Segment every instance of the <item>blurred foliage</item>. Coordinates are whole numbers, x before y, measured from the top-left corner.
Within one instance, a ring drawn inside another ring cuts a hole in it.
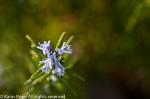
[[[29,55],[30,46],[28,42],[25,37],[26,33],[38,41],[50,40],[56,44],[59,37],[63,31],[69,32],[68,37],[73,34],[75,36],[73,44],[74,50],[74,56],[77,61],[74,68],[76,72],[84,76],[86,80],[86,84],[80,82],[80,81],[73,79],[69,81],[71,83],[71,87],[76,87],[74,88],[80,92],[77,96],[73,96],[68,94],[68,99],[99,99],[100,95],[103,91],[101,87],[107,84],[111,86],[110,88],[119,90],[118,94],[122,93],[121,94],[128,99],[134,99],[130,93],[132,94],[137,92],[139,94],[144,93],[141,99],[144,99],[145,94],[149,96],[150,90],[150,68],[149,70],[150,62],[150,32],[149,28],[150,22],[150,0],[94,0],[90,1],[86,0],[0,0],[0,71],[0,94],[19,94],[25,93],[26,89],[24,82],[38,69],[34,66],[38,65],[32,60],[31,54],[36,54],[31,50]],[[40,88],[36,93],[45,93],[44,90],[39,92]]]

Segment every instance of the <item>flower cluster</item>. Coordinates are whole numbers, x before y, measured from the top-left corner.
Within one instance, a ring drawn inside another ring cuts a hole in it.
[[[41,50],[42,50],[43,54],[47,56],[45,60],[44,58],[44,60],[39,62],[41,64],[43,64],[42,69],[43,72],[48,73],[53,69],[54,69],[54,72],[53,73],[58,76],[60,77],[64,75],[65,71],[65,67],[62,65],[60,57],[64,54],[72,54],[72,50],[70,45],[65,42],[63,44],[61,48],[58,48],[55,50],[52,49],[51,43],[49,40],[48,42],[44,41],[44,42],[40,44],[39,42],[39,46],[36,47]]]

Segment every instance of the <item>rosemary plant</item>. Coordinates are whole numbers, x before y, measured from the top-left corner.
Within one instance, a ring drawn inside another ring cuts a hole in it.
[[[38,44],[28,35],[26,35],[26,38],[31,42],[31,46],[34,50],[34,53],[38,56],[42,55],[42,58],[40,58],[36,59],[36,63],[38,60],[37,66],[38,64],[38,68],[25,83],[25,85],[29,85],[29,88],[27,93],[25,94],[32,94],[36,90],[36,86],[37,86],[40,84],[44,86],[48,86],[46,93],[48,94],[51,92],[55,92],[57,88],[61,90],[58,90],[64,92],[64,89],[69,88],[72,94],[76,95],[76,93],[70,86],[68,81],[66,80],[71,79],[71,76],[79,79],[84,81],[84,79],[80,76],[73,72],[69,66],[73,66],[76,60],[72,61],[72,63],[68,63],[69,56],[72,54],[72,47],[70,44],[73,39],[73,36],[70,37],[67,41],[63,42],[64,36],[65,36],[65,32],[63,32],[58,41],[55,48],[52,46],[51,41],[45,41],[42,43],[38,43]],[[53,87],[53,88],[51,87],[52,85]],[[68,75],[66,74],[69,73]]]

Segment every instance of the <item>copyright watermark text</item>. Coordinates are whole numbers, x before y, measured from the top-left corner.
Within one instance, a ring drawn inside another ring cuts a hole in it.
[[[0,99],[34,99],[32,98],[41,99],[65,99],[65,94],[63,95],[6,95],[2,94],[4,95],[0,95]]]

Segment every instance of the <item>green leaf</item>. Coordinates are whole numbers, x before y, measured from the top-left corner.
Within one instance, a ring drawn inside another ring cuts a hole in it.
[[[62,79],[63,83],[68,87],[73,95],[77,96],[77,94],[71,87],[68,83],[63,77]]]
[[[73,40],[74,36],[71,36],[67,41],[66,43],[68,44]]]
[[[63,39],[65,34],[67,33],[65,32],[63,32],[58,41],[55,48],[56,49],[59,47]]]
[[[31,43],[31,48],[36,48],[36,44],[37,45],[35,41],[28,35],[26,35],[26,37]]]
[[[40,68],[32,75],[31,76],[24,84],[25,84],[25,85],[32,82],[32,81],[44,73],[39,71],[41,71],[41,68]]]

